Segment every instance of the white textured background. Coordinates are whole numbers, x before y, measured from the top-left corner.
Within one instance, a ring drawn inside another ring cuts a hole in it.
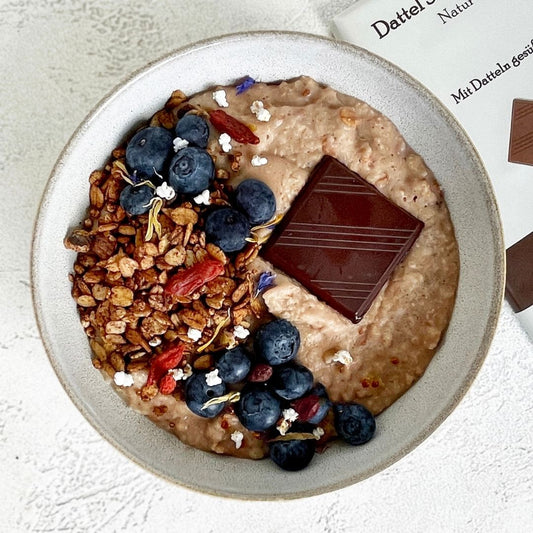
[[[74,129],[100,98],[132,71],[178,47],[206,37],[243,30],[282,29],[329,34],[329,21],[354,0],[189,1],[155,0],[130,1],[110,0],[0,0],[0,164],[1,202],[0,307],[0,532],[96,531],[219,532],[277,531],[304,532],[398,531],[413,532],[439,531],[520,532],[533,530],[533,346],[506,304],[487,360],[466,398],[444,424],[414,452],[382,473],[351,488],[313,498],[285,503],[250,503],[206,497],[172,485],[141,470],[99,437],[73,406],[52,371],[39,338],[32,311],[29,274],[29,255],[32,229],[38,203],[55,160]]]

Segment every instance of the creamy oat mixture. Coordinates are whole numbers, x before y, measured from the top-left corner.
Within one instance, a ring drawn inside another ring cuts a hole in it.
[[[410,252],[394,273],[361,321],[355,324],[323,303],[292,279],[278,271],[275,286],[265,291],[259,305],[250,297],[240,320],[245,328],[253,328],[263,311],[291,321],[298,329],[302,338],[297,360],[312,371],[315,379],[325,385],[332,401],[357,401],[376,414],[388,407],[421,376],[429,363],[448,324],[454,303],[459,269],[458,249],[448,211],[441,190],[420,156],[414,153],[391,122],[364,102],[322,86],[307,77],[275,85],[257,83],[241,94],[235,94],[235,87],[220,87],[216,101],[211,90],[193,97],[189,101],[193,108],[216,109],[221,103],[230,115],[250,126],[260,140],[259,144],[240,144],[212,130],[208,147],[217,167],[234,187],[245,178],[254,177],[267,183],[275,194],[278,214],[286,212],[321,157],[326,154],[338,159],[379,189],[383,194],[422,221],[425,226]],[[163,428],[176,434],[183,442],[202,449],[244,457],[260,458],[267,454],[267,446],[256,433],[246,430],[230,410],[212,419],[199,417],[190,411],[179,394],[169,395],[143,390],[147,377],[146,359],[141,354],[138,365],[130,364],[127,370],[135,383],[130,386],[115,386],[120,395],[136,410],[146,415]],[[129,333],[128,311],[116,313],[113,307],[109,320],[117,325],[116,333],[110,328],[103,335],[96,333],[93,302],[94,286],[89,287],[89,295],[83,287],[74,291],[95,355],[95,365],[111,376],[125,369],[116,356],[113,366],[113,350],[128,342],[142,350],[154,349],[154,339],[168,340],[175,335],[183,340],[189,332],[186,321],[172,318],[164,308],[155,312],[156,322],[168,324],[156,332]],[[129,265],[135,270],[151,271],[153,264],[139,265],[147,259],[137,256],[130,245],[124,256],[117,258],[112,254],[105,260],[115,260],[120,277]],[[259,257],[249,254],[245,271],[236,285],[273,268]],[[220,319],[220,313],[209,323],[197,325],[205,334],[198,344],[204,344]],[[151,121],[157,125],[176,118],[172,107],[168,106]],[[107,276],[106,267],[92,265],[74,271],[79,277],[96,268]],[[156,240],[153,263],[158,262],[158,246],[165,254],[169,251]],[[324,441],[332,436],[332,423],[326,419]],[[103,301],[109,297],[105,288],[101,288]]]
[[[360,401],[376,414],[388,407],[421,376],[428,364],[449,321],[455,297],[459,267],[458,251],[453,229],[442,191],[422,159],[406,143],[392,122],[362,101],[321,86],[311,79],[305,77],[290,83],[285,82],[278,86],[255,85],[245,94],[233,97],[230,89],[226,90],[232,114],[245,120],[250,120],[249,106],[252,101],[262,101],[272,116],[269,122],[255,122],[261,144],[238,147],[243,154],[237,179],[251,175],[268,183],[275,192],[280,213],[287,209],[324,153],[334,156],[363,177],[396,203],[424,222],[425,226],[411,251],[360,323],[354,324],[318,300],[299,285],[280,275],[277,286],[263,295],[272,314],[291,320],[303,335],[299,358],[327,388],[333,401]],[[346,365],[330,361],[338,350],[348,350],[354,361]],[[256,153],[269,161],[265,166],[252,167],[250,162]],[[193,98],[199,105],[210,106],[210,93]],[[259,258],[254,266],[260,271],[268,269]]]

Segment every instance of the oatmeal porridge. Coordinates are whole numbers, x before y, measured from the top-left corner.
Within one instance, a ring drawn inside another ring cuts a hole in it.
[[[365,103],[305,77],[267,85],[247,78],[235,86],[217,87],[189,98],[177,90],[145,126],[114,150],[106,167],[91,174],[88,218],[64,242],[77,253],[72,275],[73,293],[93,354],[93,363],[129,405],[189,445],[212,452],[257,459],[269,455],[282,469],[302,469],[329,440],[338,436],[352,444],[363,444],[375,431],[374,417],[398,399],[425,371],[448,325],[454,303],[459,271],[458,249],[442,190],[421,157],[410,148],[391,121]],[[319,263],[324,281],[310,274]],[[311,193],[319,204],[326,207],[311,208]]]

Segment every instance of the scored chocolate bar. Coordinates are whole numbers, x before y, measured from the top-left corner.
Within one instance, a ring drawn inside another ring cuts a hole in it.
[[[354,322],[359,322],[396,267],[404,259],[425,224],[392,202],[364,179],[333,157],[325,155],[312,172],[307,183],[265,245],[261,255],[274,266],[299,282],[316,296]]]

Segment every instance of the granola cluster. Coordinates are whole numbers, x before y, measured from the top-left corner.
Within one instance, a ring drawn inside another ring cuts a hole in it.
[[[81,322],[90,341],[94,366],[113,377],[117,371],[130,373],[150,367],[152,359],[178,340],[186,345],[185,355],[179,366],[208,370],[213,364],[213,352],[238,345],[245,331],[267,313],[261,299],[256,296],[256,280],[247,267],[257,256],[259,245],[252,241],[239,253],[230,258],[215,244],[207,242],[203,229],[206,207],[189,201],[177,202],[162,208],[157,217],[161,229],[146,240],[150,215],[129,216],[119,204],[120,193],[127,184],[125,180],[125,149],[121,147],[113,150],[111,162],[102,170],[94,171],[90,177],[90,207],[81,229],[74,230],[65,240],[65,245],[78,253],[71,276],[72,294],[77,304]],[[187,296],[176,296],[164,290],[173,274],[208,259],[215,259],[224,265],[224,272]],[[163,109],[154,116],[152,124],[164,124],[168,127],[175,123],[180,110],[189,109],[181,92],[175,91]],[[218,168],[209,201],[210,205],[228,205],[227,171]],[[150,400],[160,391],[156,383],[141,389],[142,400]],[[179,384],[173,393],[182,394]]]

